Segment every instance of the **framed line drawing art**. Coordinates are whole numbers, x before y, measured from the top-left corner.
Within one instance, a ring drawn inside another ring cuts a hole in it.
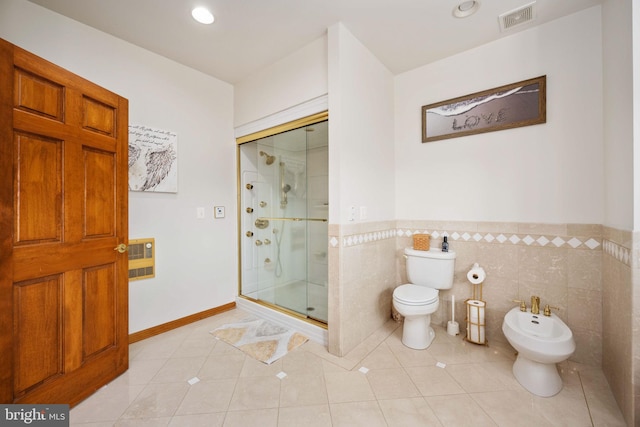
[[[546,75],[471,94],[428,105],[422,106],[422,143],[451,138],[538,124],[546,123]]]
[[[177,133],[141,125],[129,124],[128,160],[129,166],[129,191],[177,193],[178,189],[177,182]]]

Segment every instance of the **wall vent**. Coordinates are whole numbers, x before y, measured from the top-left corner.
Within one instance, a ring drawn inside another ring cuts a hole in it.
[[[129,240],[128,252],[129,268],[129,280],[131,281],[155,277],[155,238],[145,238],[143,239],[137,239]]]
[[[536,19],[536,14],[535,5],[536,1],[528,4],[500,15],[499,14],[499,19],[500,27],[501,31],[505,31],[512,28],[532,21]]]

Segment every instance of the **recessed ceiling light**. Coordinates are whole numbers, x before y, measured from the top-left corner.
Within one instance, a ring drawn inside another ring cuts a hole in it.
[[[214,17],[210,11],[203,7],[197,7],[192,10],[192,17],[197,21],[203,24],[210,24],[214,22]]]
[[[456,6],[453,10],[453,16],[460,18],[464,18],[476,13],[480,6],[480,2],[473,0],[468,0],[470,1],[465,1]]]

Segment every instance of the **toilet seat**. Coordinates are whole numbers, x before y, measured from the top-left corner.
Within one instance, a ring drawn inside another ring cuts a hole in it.
[[[404,284],[396,288],[393,293],[393,299],[398,302],[410,306],[421,306],[430,304],[438,301],[438,297],[439,293],[437,289],[411,284]]]

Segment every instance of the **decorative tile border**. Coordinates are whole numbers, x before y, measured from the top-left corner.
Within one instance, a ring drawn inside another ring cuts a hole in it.
[[[415,234],[430,234],[434,240],[446,236],[454,241],[464,241],[527,246],[566,248],[597,250],[602,250],[602,244],[600,238],[588,237],[563,236],[509,233],[499,233],[456,231],[436,230],[431,231],[425,230],[415,230],[398,228],[366,233],[343,236],[341,242],[339,236],[331,236],[329,240],[331,247],[336,247],[341,244],[342,248],[360,245],[375,241],[404,236],[409,237]],[[623,253],[626,248],[616,249],[611,250],[616,253]],[[630,258],[627,252],[626,259]]]
[[[620,262],[630,267],[632,263],[631,250],[625,247],[613,242],[608,240],[603,240],[603,250],[606,254],[611,256]]]
[[[371,242],[389,239],[397,237],[397,230],[393,229],[386,230],[382,230],[373,232],[369,232],[361,234],[355,234],[342,237],[342,247],[347,247],[365,244]],[[340,242],[339,237],[331,236],[329,240],[331,247],[337,247]]]
[[[550,246],[559,248],[564,247],[570,247],[574,249],[583,248],[587,248],[593,250],[601,246],[601,243],[595,238],[564,236],[543,235],[511,233],[487,233],[459,231],[450,232],[435,230],[431,232],[424,230],[423,231],[399,230],[397,235],[404,236],[410,236],[417,233],[430,234],[432,238],[437,239],[440,237],[447,236],[455,241],[470,241],[492,243],[532,246]]]

